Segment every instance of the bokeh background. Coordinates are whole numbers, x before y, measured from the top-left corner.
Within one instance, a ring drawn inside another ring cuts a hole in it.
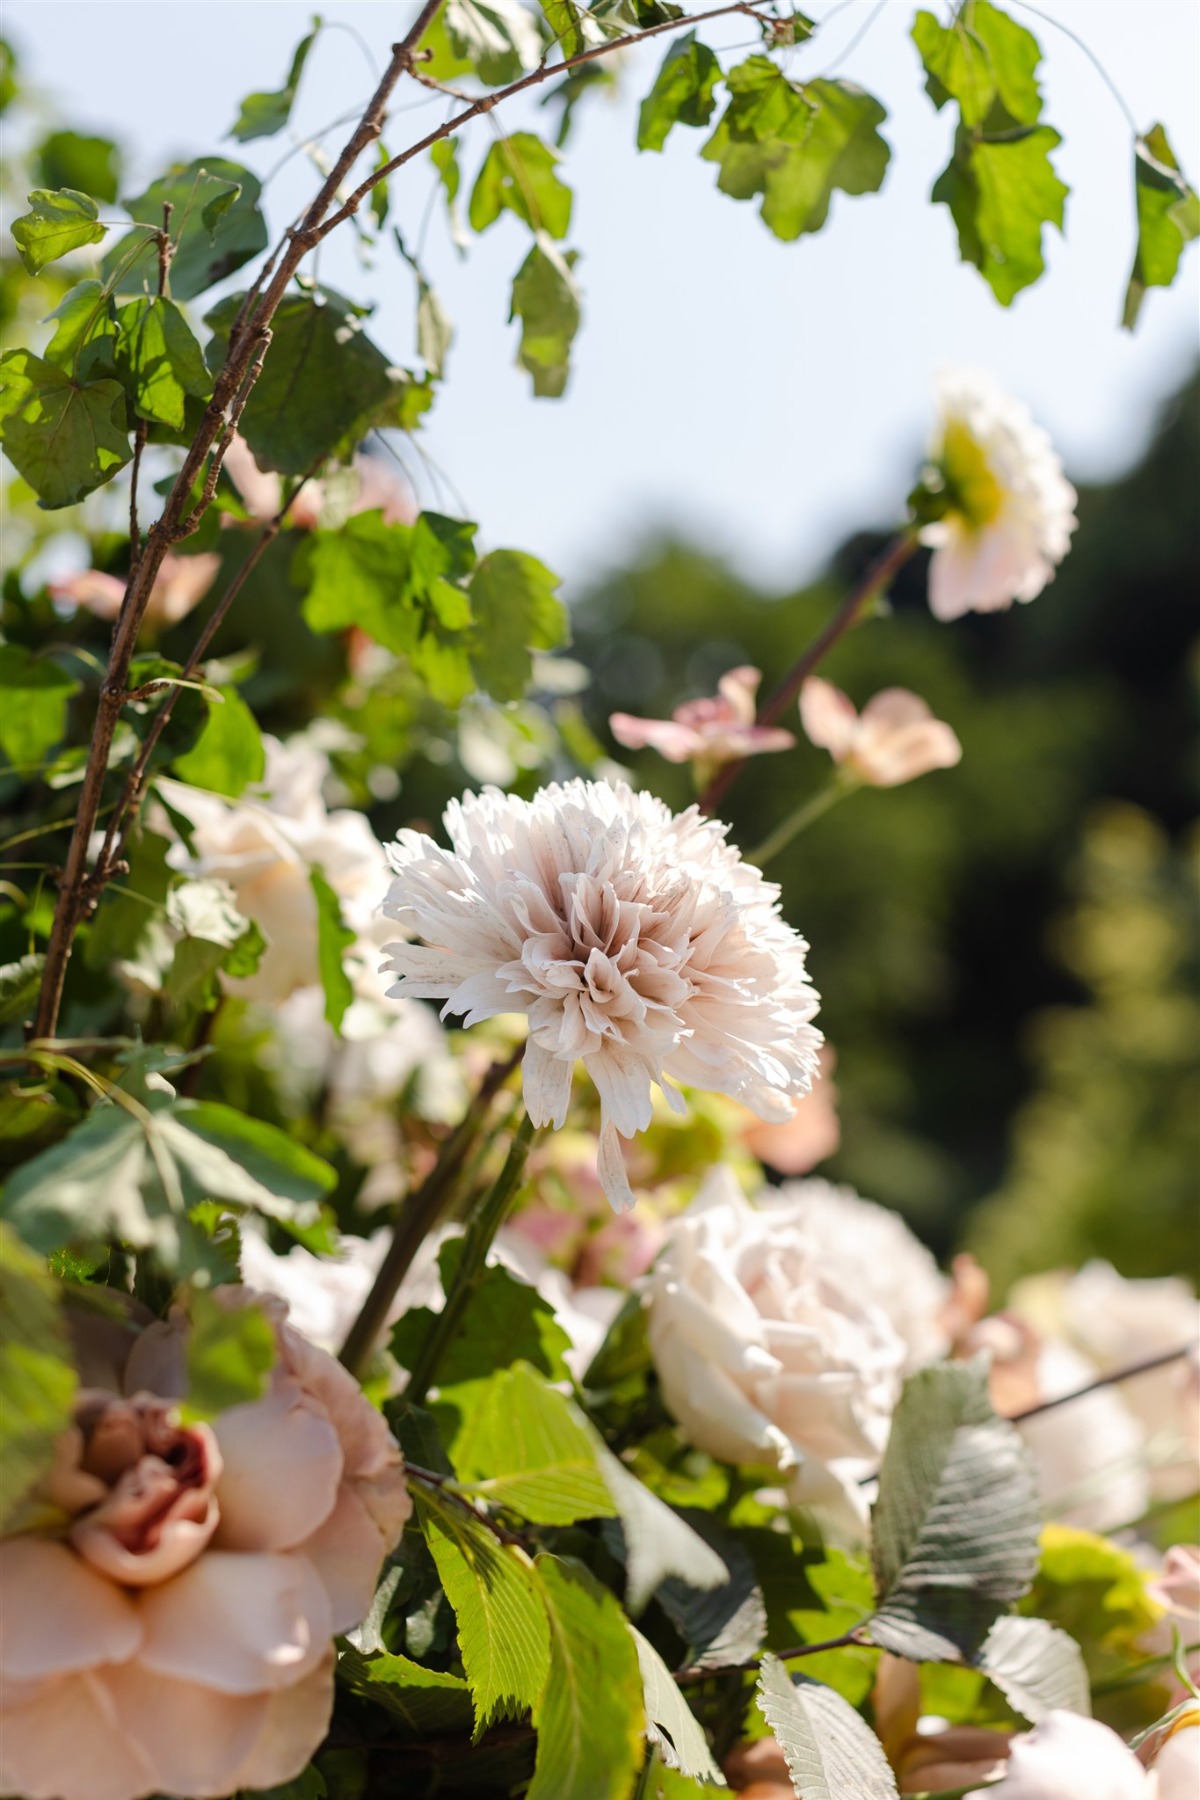
[[[841,1095],[842,1145],[827,1172],[902,1210],[938,1252],[970,1246],[998,1278],[1103,1254],[1129,1276],[1196,1269],[1200,1122],[1191,729],[1198,662],[1200,394],[1196,373],[1197,256],[1171,293],[1151,292],[1136,338],[1116,329],[1133,238],[1129,133],[1119,102],[1071,38],[1033,18],[1046,52],[1047,116],[1066,136],[1059,166],[1072,184],[1067,239],[1050,243],[1048,277],[1006,313],[956,257],[949,218],[926,201],[951,129],[927,104],[907,31],[911,4],[839,8],[797,72],[851,74],[889,105],[893,162],[881,197],[837,203],[821,238],[781,246],[753,214],[716,193],[696,135],[678,131],[663,158],[633,152],[634,116],[661,52],[631,57],[613,94],[583,113],[568,148],[587,311],[565,402],[534,402],[513,362],[506,284],[522,251],[504,223],[460,261],[421,174],[395,198],[405,241],[420,248],[457,328],[446,388],[422,441],[388,446],[421,503],[479,519],[482,541],[530,548],[564,573],[586,685],[540,702],[568,741],[616,754],[605,721],[615,708],[662,716],[742,661],[779,675],[897,520],[928,427],[931,373],[947,359],[990,365],[1052,431],[1081,490],[1076,545],[1053,586],[1032,606],[940,627],[928,615],[919,560],[896,584],[893,618],[871,622],[837,649],[825,671],[860,703],[887,684],[913,687],[960,733],[963,764],[898,791],[861,793],[814,824],[775,864],[789,914],[809,938]],[[21,62],[27,97],[4,121],[9,177],[52,123],[114,136],[126,154],[121,192],[137,192],[168,157],[218,152],[243,92],[276,84],[310,15],[294,4],[10,4],[4,22]],[[342,781],[381,831],[436,815],[448,795],[489,775],[531,787],[542,779],[537,708],[470,715],[447,751],[441,720],[400,693],[373,696],[372,767],[342,754]],[[1196,172],[1196,11],[1189,0],[1063,0],[1051,9],[1107,66],[1141,127],[1162,118],[1185,167]],[[283,553],[257,571],[227,649],[258,641],[263,664],[246,691],[274,730],[293,727],[298,676],[311,704],[339,678],[336,648],[306,633]],[[295,119],[302,140],[361,104],[404,10],[365,2],[324,8],[334,26],[311,61]],[[413,351],[412,276],[392,253],[365,267],[350,238],[329,244],[320,278],[379,302],[372,332],[402,361]],[[823,754],[807,749],[757,763],[729,802],[737,841],[753,845],[825,772]],[[273,226],[287,222],[313,185],[308,151],[274,141],[237,151],[265,176]],[[647,756],[624,760],[674,804],[689,798],[688,774]],[[441,101],[423,99],[387,133],[397,143],[436,122]],[[353,734],[365,724],[341,698],[331,720]],[[10,316],[28,303],[17,273],[3,289]],[[56,540],[33,577],[80,550]],[[742,42],[728,25],[712,34],[717,48]],[[534,106],[512,123],[548,127]]]

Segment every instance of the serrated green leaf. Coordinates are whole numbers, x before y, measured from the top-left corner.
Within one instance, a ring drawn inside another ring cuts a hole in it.
[[[998,104],[1005,117],[993,123],[1034,124],[1040,119],[1042,100],[1035,74],[1041,60],[1041,49],[1034,35],[987,0],[968,0],[951,25],[943,27],[931,12],[918,11],[911,32],[928,75],[927,90],[939,110],[952,97],[958,104],[964,125],[982,128]]]
[[[1134,263],[1126,293],[1122,324],[1128,330],[1135,328],[1146,290],[1152,286],[1169,287],[1175,279],[1183,249],[1200,234],[1200,198],[1183,176],[1161,123],[1155,125],[1135,143],[1135,192],[1138,234]]]
[[[1061,141],[1059,134],[1048,126],[1038,126],[999,141],[987,141],[960,127],[952,160],[935,185],[930,198],[947,205],[958,229],[960,259],[977,267],[1002,305],[1009,305],[1018,293],[1038,279],[1045,270],[1041,232],[1048,223],[1062,230],[1067,186],[1057,178],[1049,154]]]
[[[170,294],[177,300],[190,300],[235,271],[267,247],[267,227],[259,206],[261,187],[257,177],[243,165],[215,156],[174,165],[142,193],[124,202],[133,220],[152,229],[127,233],[106,254],[103,265],[104,278],[113,280],[117,293],[155,292],[158,279],[158,251],[154,233],[162,228],[164,203],[172,205],[169,229],[174,248],[170,266]]]
[[[502,549],[483,557],[466,585],[475,622],[470,653],[481,686],[499,701],[521,698],[531,678],[532,650],[552,650],[570,641],[566,611],[556,592],[560,579],[535,557],[522,552]]]
[[[843,1800],[852,1795],[858,1800],[898,1800],[898,1789],[880,1740],[851,1705],[832,1689],[802,1676],[791,1678],[776,1657],[767,1654],[760,1667],[758,1705],[784,1755],[797,1792],[807,1800]]]
[[[569,228],[572,206],[572,193],[555,172],[560,159],[557,153],[532,133],[522,132],[498,139],[490,147],[471,194],[468,213],[471,227],[480,234],[508,209],[536,232],[561,240]]]
[[[69,188],[56,191],[36,189],[27,196],[31,210],[14,221],[11,230],[24,266],[29,273],[36,274],[45,266],[73,250],[101,240],[105,234],[105,227],[99,223],[96,203],[86,194]]]
[[[310,867],[310,883],[316,900],[318,965],[325,1002],[325,1018],[335,1031],[340,1030],[341,1022],[354,996],[353,986],[345,968],[344,952],[356,942],[356,933],[343,922],[338,896],[320,867]]]
[[[1088,1676],[1080,1647],[1068,1634],[1041,1618],[1004,1615],[995,1621],[980,1651],[976,1664],[1002,1692],[1014,1710],[1034,1725],[1052,1710],[1066,1710],[1090,1717],[1091,1707]]]
[[[640,107],[637,140],[637,149],[661,151],[673,126],[680,123],[700,128],[708,123],[715,107],[715,85],[722,72],[712,49],[697,41],[693,31],[671,43],[653,86]]]
[[[472,1725],[472,1705],[468,1684],[459,1676],[426,1668],[402,1655],[381,1654],[368,1657],[348,1645],[339,1656],[338,1680],[358,1696],[386,1709],[405,1735],[418,1736],[466,1733]]]
[[[12,643],[0,645],[0,688],[6,699],[0,707],[0,748],[16,769],[33,772],[65,735],[69,701],[79,689],[80,681],[46,657],[37,655],[23,647]]]
[[[34,168],[39,187],[52,190],[73,189],[102,202],[115,202],[119,188],[121,156],[116,144],[107,138],[65,130],[57,130],[48,134],[37,147],[34,159]]]
[[[660,1655],[637,1629],[631,1625],[643,1686],[643,1699],[649,1741],[657,1747],[663,1762],[669,1767],[722,1787],[728,1785],[714,1759],[704,1732]]]
[[[171,300],[155,296],[139,298],[121,305],[116,312],[117,337],[112,350],[116,373],[124,387],[134,413],[145,420],[160,422],[177,431],[184,429],[187,398],[208,400],[213,386],[199,345],[179,307]]]
[[[459,1652],[472,1694],[475,1714],[475,1741],[496,1720],[532,1711],[542,1695],[549,1669],[550,1642],[546,1616],[532,1564],[522,1550],[502,1543],[466,1509],[438,1493],[421,1489],[416,1500],[427,1543],[457,1620]]]
[[[570,349],[581,320],[580,293],[572,275],[573,254],[562,255],[548,238],[539,238],[514,277],[509,321],[521,319],[522,329],[517,362],[531,374],[536,397],[560,397],[565,390],[569,371]]]
[[[605,1447],[579,1410],[526,1363],[521,1361],[494,1376],[476,1399],[474,1424],[469,1439],[451,1448],[460,1474],[475,1495],[538,1524],[570,1524],[580,1519],[617,1516],[618,1508],[599,1463]]]
[[[280,90],[252,93],[242,100],[239,115],[229,135],[241,143],[276,134],[288,123],[305,64],[322,24],[320,17],[313,17],[313,28],[296,47],[284,85]]]
[[[722,1588],[729,1582],[729,1570],[717,1552],[670,1507],[643,1484],[601,1443],[598,1449],[598,1466],[620,1515],[626,1571],[626,1607],[631,1614],[638,1615],[663,1582],[672,1577],[680,1578],[693,1588],[702,1590]]]
[[[183,1409],[190,1419],[209,1420],[231,1407],[254,1402],[264,1395],[277,1352],[274,1330],[261,1308],[252,1304],[226,1308],[207,1290],[194,1290],[188,1304],[189,1329],[186,1347],[187,1389]]]
[[[51,510],[74,503],[112,478],[131,458],[124,391],[116,380],[74,381],[68,373],[22,349],[13,349],[0,358],[0,441],[14,466],[34,490],[42,507]]]
[[[708,1542],[725,1565],[730,1579],[709,1588],[695,1588],[676,1575],[658,1584],[655,1598],[677,1631],[685,1647],[687,1665],[695,1667],[721,1667],[746,1661],[761,1649],[766,1637],[767,1617],[764,1598],[751,1555],[732,1533],[693,1511],[686,1520]]]
[[[8,1227],[0,1225],[0,1530],[7,1529],[31,1489],[53,1464],[56,1439],[69,1426],[77,1379],[71,1360],[69,1342],[59,1309],[59,1286],[36,1256],[31,1254]]]
[[[534,1720],[538,1733],[536,1768],[525,1800],[628,1800],[632,1780],[642,1761],[644,1717],[638,1659],[629,1627],[615,1599],[580,1566],[542,1554],[536,1563],[550,1626],[551,1650],[550,1676]]]
[[[248,785],[262,780],[265,772],[265,754],[261,733],[253,714],[235,687],[227,686],[219,690],[220,699],[208,698],[208,716],[196,742],[184,755],[176,758],[172,767],[176,777],[192,786],[233,798],[242,794]]]
[[[998,1615],[1028,1589],[1038,1562],[1039,1505],[1030,1455],[1015,1426],[997,1417],[988,1399],[986,1366],[978,1362],[931,1366],[908,1378],[895,1413],[873,1513],[873,1557],[880,1605],[869,1624],[872,1642],[913,1660],[956,1660],[974,1656]]]

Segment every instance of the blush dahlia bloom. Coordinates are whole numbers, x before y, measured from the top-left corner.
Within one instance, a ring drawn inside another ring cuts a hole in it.
[[[398,1541],[411,1510],[400,1452],[384,1422],[346,1371],[286,1324],[286,1306],[265,1301],[277,1340],[278,1360],[263,1399],[229,1409],[210,1424],[183,1424],[175,1402],[184,1393],[187,1322],[181,1314],[149,1327],[132,1343],[117,1388],[83,1387],[42,1496],[66,1526],[54,1536],[31,1532],[0,1542],[0,1791],[35,1800],[130,1800],[160,1792],[204,1798],[277,1785],[298,1775],[325,1735],[333,1697],[333,1635],[355,1626],[368,1610],[383,1559]],[[243,1288],[216,1290],[226,1307],[261,1298]],[[83,1357],[89,1378],[105,1368],[105,1356]]]
[[[685,1110],[671,1080],[732,1096],[763,1118],[786,1119],[816,1074],[820,1034],[810,1023],[819,1003],[805,972],[806,943],[780,917],[777,889],[723,840],[726,828],[692,809],[675,817],[660,800],[625,786],[579,780],[547,786],[529,802],[490,788],[450,804],[445,815],[449,852],[418,831],[404,830],[390,852],[395,876],[382,910],[420,942],[386,945],[395,996],[445,999],[443,1012],[463,1015],[465,1024],[523,1010],[530,1025],[522,1072],[526,1105],[534,1125],[564,1125],[575,1062],[581,1059],[601,1098],[598,1173],[609,1199],[619,1212],[635,1203],[618,1144],[650,1126],[654,1083],[676,1111]]]
[[[936,387],[941,422],[933,452],[949,502],[943,517],[923,527],[920,540],[934,549],[929,578],[930,607],[936,617],[947,622],[969,611],[994,611],[1034,599],[1050,581],[1069,548],[1077,496],[1045,431],[1035,424],[1026,408],[983,371],[959,369],[942,372]]]
[[[888,787],[905,783],[933,770],[955,766],[961,759],[961,745],[951,726],[935,718],[922,698],[902,688],[886,689],[875,695],[859,714],[847,696],[831,684],[813,676],[803,684],[799,705],[803,728],[811,743],[829,751],[834,761],[869,785]]]
[[[718,696],[690,701],[676,708],[670,720],[645,719],[617,712],[608,720],[614,737],[623,746],[634,750],[649,747],[673,763],[695,761],[710,767],[756,754],[790,749],[796,741],[791,732],[778,728],[756,725],[755,695],[761,680],[761,671],[747,665],[728,671],[718,682]]]

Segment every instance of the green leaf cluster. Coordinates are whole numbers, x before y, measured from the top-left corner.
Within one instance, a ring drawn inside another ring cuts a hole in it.
[[[158,233],[164,229],[164,207],[171,207],[167,229],[170,242],[169,293],[176,301],[192,299],[237,270],[267,247],[267,226],[259,205],[261,185],[253,172],[227,158],[213,156],[173,166],[141,194],[125,200],[126,209],[139,228],[126,233],[106,253],[101,270],[116,293],[139,294],[158,291]]]
[[[1136,325],[1147,288],[1152,286],[1169,287],[1175,279],[1183,249],[1200,234],[1200,198],[1182,174],[1162,124],[1155,124],[1135,145],[1134,165],[1137,236],[1135,257],[1125,299],[1122,324],[1131,331]]]

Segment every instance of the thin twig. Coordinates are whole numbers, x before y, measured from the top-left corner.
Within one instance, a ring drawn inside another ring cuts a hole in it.
[[[1054,1398],[1048,1399],[1007,1417],[1013,1423],[1018,1423],[1045,1413],[1084,1397],[1094,1392],[1167,1366],[1197,1353],[1196,1345],[1187,1345],[1149,1357],[1137,1363],[1114,1370],[1098,1377],[1086,1385]]]
[[[833,1650],[866,1644],[861,1634],[863,1626],[859,1625],[832,1639],[794,1646],[778,1651],[765,1650],[738,1662],[713,1666],[693,1665],[674,1672],[674,1679],[678,1685],[690,1685],[724,1675],[755,1670],[759,1667],[765,1655],[773,1654],[781,1661],[794,1660]]]
[[[148,421],[139,418],[135,431],[131,475],[129,518],[130,548],[130,567],[132,571],[136,566],[141,554],[141,537],[138,519],[138,482],[142,456],[148,433]]]
[[[157,236],[158,278],[158,292],[160,297],[166,297],[168,289],[170,265],[175,251],[170,236],[170,222],[173,209],[173,202],[164,200],[162,226]]]

